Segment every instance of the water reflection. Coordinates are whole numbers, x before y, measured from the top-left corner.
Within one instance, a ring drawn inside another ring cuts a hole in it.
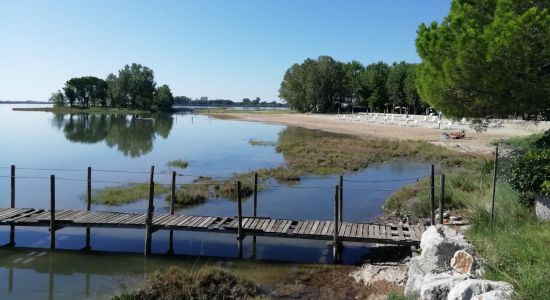
[[[115,147],[126,156],[129,156],[133,158],[141,156],[152,151],[155,138],[159,136],[165,139],[168,138],[173,125],[173,120],[172,116],[165,114],[160,114],[148,117],[134,117],[118,114],[91,114],[83,113],[81,114],[55,114],[52,120],[52,126],[63,132],[67,140],[77,143],[94,144],[103,141],[111,148]]]

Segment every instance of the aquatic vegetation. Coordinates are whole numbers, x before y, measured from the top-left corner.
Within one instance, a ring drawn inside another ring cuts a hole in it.
[[[258,146],[276,146],[276,142],[269,141],[265,141],[254,139],[249,139],[248,143],[251,145]]]
[[[106,187],[101,189],[96,189],[92,191],[92,203],[96,204],[115,205],[120,205],[134,202],[138,200],[149,198],[149,191],[150,187],[149,183],[141,183],[139,184],[131,184],[123,186]],[[169,187],[162,185],[156,185],[154,190],[155,196],[161,195],[170,191]]]
[[[168,166],[173,168],[177,168],[184,169],[188,167],[188,162],[182,159],[175,159],[177,160],[172,160],[167,163]]]
[[[162,272],[156,272],[150,277],[142,287],[135,291],[131,292],[123,292],[113,297],[113,300],[154,299],[249,299],[259,295],[259,290],[256,284],[250,280],[236,275],[219,267],[205,266],[196,271],[190,271],[177,267],[170,267]]]

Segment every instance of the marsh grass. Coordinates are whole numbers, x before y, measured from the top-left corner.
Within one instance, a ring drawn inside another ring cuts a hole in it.
[[[265,141],[254,139],[249,139],[248,143],[251,145],[256,146],[276,146],[276,142],[269,141]]]
[[[446,209],[465,209],[471,204],[472,199],[476,199],[486,197],[490,190],[492,183],[490,175],[484,175],[475,170],[471,170],[462,168],[447,168],[443,170],[446,175],[444,204]],[[393,193],[386,202],[384,208],[388,212],[394,212],[395,215],[401,218],[409,217],[413,220],[418,220],[418,218],[430,216],[430,199],[429,178],[423,178],[416,183],[404,187]],[[441,182],[439,175],[434,179],[435,190],[436,208],[439,202]]]
[[[188,167],[188,162],[182,159],[175,159],[177,160],[172,160],[167,163],[168,166],[173,168],[177,168],[184,169]]]
[[[179,299],[183,300],[190,299],[196,300],[225,299],[249,299],[259,296],[259,290],[255,283],[250,280],[218,267],[205,266],[196,271],[190,271],[177,267],[170,267],[166,270],[162,272],[156,272],[148,278],[145,284],[136,291],[128,292],[123,292],[113,297],[113,300],[171,299]]]
[[[92,203],[96,204],[115,205],[120,205],[134,202],[138,200],[149,198],[149,191],[150,187],[149,183],[142,183],[140,184],[131,184],[123,186],[108,187],[100,189],[96,189],[92,191]],[[169,187],[162,185],[155,185],[154,192],[156,196],[164,194],[169,192]]]
[[[477,252],[486,260],[486,269],[485,278],[493,280],[500,280],[509,282],[515,286],[518,298],[523,299],[546,299],[550,293],[550,253],[549,249],[550,241],[550,222],[542,223],[537,221],[531,209],[520,203],[519,199],[520,195],[505,183],[500,183],[497,187],[495,219],[491,225],[490,193],[485,197],[472,202],[467,212],[472,225],[466,234],[475,246]]]

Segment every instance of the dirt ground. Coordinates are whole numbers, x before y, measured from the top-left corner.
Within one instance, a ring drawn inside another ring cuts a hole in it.
[[[478,133],[466,126],[461,127],[466,129],[466,138],[459,140],[443,140],[441,137],[443,132],[450,132],[449,130],[435,129],[422,126],[408,127],[397,125],[389,125],[377,123],[369,123],[365,121],[339,120],[337,115],[321,114],[271,113],[240,113],[215,114],[214,117],[228,118],[248,121],[299,126],[312,129],[317,129],[330,132],[350,134],[361,137],[371,137],[388,138],[400,140],[421,140],[462,152],[485,154],[489,154],[494,150],[491,142],[518,136],[524,136],[550,129],[550,122],[528,123],[505,123],[503,127],[497,128],[489,128],[486,132]],[[443,120],[442,124],[446,124],[448,120]]]

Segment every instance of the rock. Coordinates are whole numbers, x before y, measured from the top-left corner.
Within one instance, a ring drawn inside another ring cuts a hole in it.
[[[437,266],[435,270],[432,270],[433,273],[439,273],[437,271],[444,271],[449,268],[448,263],[454,255],[456,251],[463,250],[469,253],[473,253],[473,246],[464,239],[464,236],[453,229],[443,225],[434,225],[436,226],[431,226],[422,234],[420,246],[422,249],[421,256],[424,260],[432,262],[433,265]]]
[[[463,274],[467,273],[468,275],[472,271],[474,263],[474,259],[472,255],[463,250],[457,250],[451,260],[451,267],[456,271],[459,273]]]
[[[453,275],[453,274],[449,272],[434,274],[427,274],[424,278],[424,282],[421,287],[420,292],[420,299],[425,300],[434,300],[445,299],[453,286],[462,281],[468,279],[468,275],[457,274]]]
[[[546,197],[542,195],[538,195],[535,199],[535,210],[537,218],[542,221],[550,221],[550,197]]]
[[[408,277],[405,287],[405,295],[412,297],[419,297],[422,286],[425,281],[425,276],[430,273],[435,274],[446,272],[450,270],[449,262],[457,250],[463,250],[469,253],[473,253],[473,246],[468,243],[460,233],[446,226],[441,225],[429,226],[422,236],[420,246],[422,249],[421,255],[412,258],[409,266]]]
[[[468,300],[473,298],[477,296],[483,297],[483,293],[484,294],[494,291],[494,293],[489,294],[488,297],[493,297],[499,296],[500,298],[495,299],[510,299],[514,292],[513,286],[508,283],[504,282],[499,282],[487,280],[477,279],[468,279],[457,284],[451,289],[448,295],[447,300]]]
[[[503,291],[499,290],[496,290],[474,296],[471,300],[507,300],[511,298],[511,295]]]
[[[360,268],[356,271],[352,272],[350,275],[354,278],[356,282],[362,282],[366,285],[379,281],[383,281],[400,286],[404,286],[406,281],[408,264],[386,264],[382,265],[376,264],[365,264]]]
[[[462,218],[459,216],[451,216],[450,219],[451,222],[456,222],[461,221]]]
[[[417,257],[412,257],[409,266],[407,281],[405,286],[404,293],[407,297],[415,298],[419,296],[421,287],[423,283],[424,278],[427,273],[424,268],[424,262],[420,256],[415,256]]]

